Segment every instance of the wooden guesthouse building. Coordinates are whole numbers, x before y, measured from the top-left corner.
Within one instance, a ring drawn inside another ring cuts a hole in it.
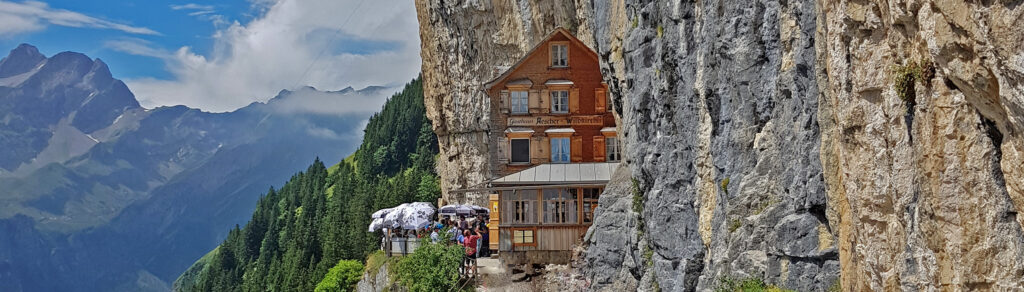
[[[569,260],[570,252],[591,224],[598,198],[621,157],[614,117],[611,112],[596,53],[564,29],[558,28],[505,72],[483,87],[492,104],[490,142],[494,146],[491,155],[494,179],[483,189],[491,193],[491,233],[491,244],[507,264],[544,263],[563,263]]]

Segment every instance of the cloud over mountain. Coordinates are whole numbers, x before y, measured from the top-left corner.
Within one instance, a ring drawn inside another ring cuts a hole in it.
[[[245,24],[236,21],[215,32],[213,48],[209,54],[201,54],[187,46],[171,51],[164,51],[141,41],[128,39],[110,46],[127,53],[163,58],[172,77],[167,79],[143,78],[126,81],[145,107],[182,104],[210,111],[229,111],[253,102],[269,99],[281,88],[295,88],[308,85],[327,90],[338,90],[345,86],[398,85],[414,77],[419,70],[419,38],[415,12],[412,5],[393,5],[353,0],[339,1],[321,0],[254,1],[262,14]],[[212,8],[196,4],[192,6],[171,7],[184,11],[208,11]]]

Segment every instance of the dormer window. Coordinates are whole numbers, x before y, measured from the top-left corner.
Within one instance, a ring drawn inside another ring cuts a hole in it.
[[[567,44],[553,44],[551,47],[551,67],[567,67],[568,61],[567,63],[568,55],[568,48]]]

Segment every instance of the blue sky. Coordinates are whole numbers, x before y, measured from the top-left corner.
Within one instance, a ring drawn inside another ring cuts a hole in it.
[[[16,1],[0,0],[0,49],[8,50],[22,43],[33,44],[48,56],[64,51],[77,51],[105,61],[116,78],[125,80],[142,104],[148,107],[183,104],[211,111],[225,111],[270,98],[279,90],[308,85],[324,90],[337,90],[348,86],[359,87],[374,85],[397,86],[415,77],[419,69],[419,40],[413,1],[317,0],[183,1]]]

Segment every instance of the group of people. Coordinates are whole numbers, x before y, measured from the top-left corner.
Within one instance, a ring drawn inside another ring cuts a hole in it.
[[[433,242],[438,243],[442,240],[442,236],[443,232],[447,232],[448,244],[456,244],[463,247],[465,252],[465,256],[460,271],[466,275],[477,275],[477,258],[490,256],[489,239],[489,230],[487,224],[487,215],[480,214],[475,216],[472,220],[468,219],[465,215],[458,216],[457,220],[451,220],[448,218],[443,218],[438,222],[434,224],[434,228],[431,229],[430,237]]]

